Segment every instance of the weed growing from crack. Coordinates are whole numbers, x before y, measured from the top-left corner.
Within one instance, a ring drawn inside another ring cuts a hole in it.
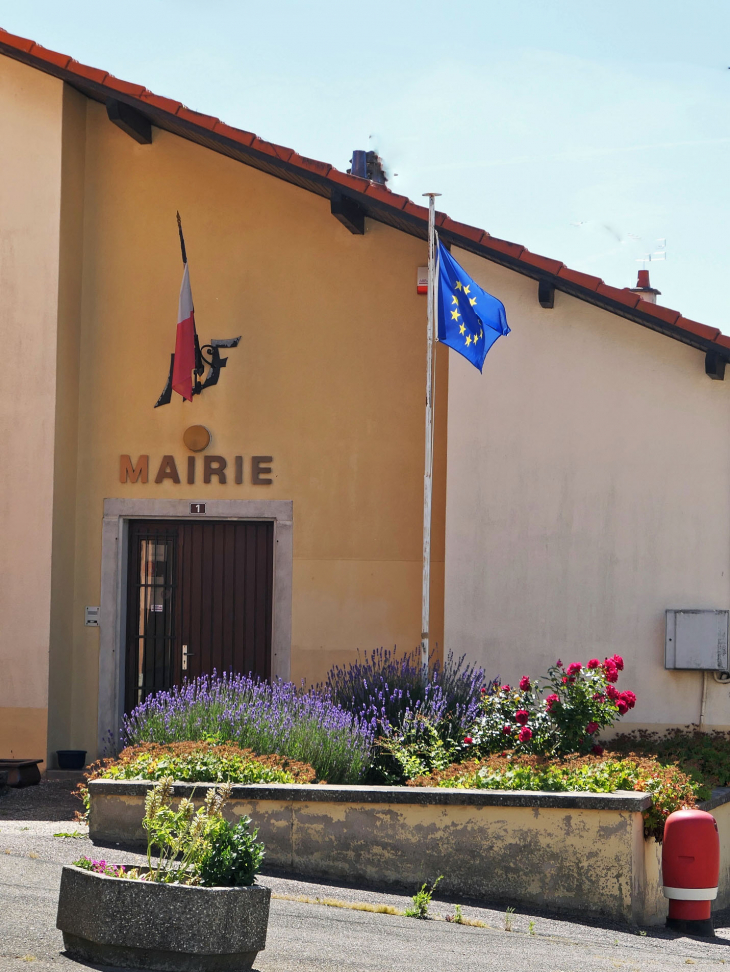
[[[515,911],[515,907],[507,907],[505,914],[505,923],[504,930],[507,932],[513,932],[512,917]]]
[[[421,888],[412,898],[413,904],[405,909],[404,916],[420,919],[428,919],[429,906],[434,892],[437,886],[444,876],[440,875],[433,883],[430,887],[425,881]]]

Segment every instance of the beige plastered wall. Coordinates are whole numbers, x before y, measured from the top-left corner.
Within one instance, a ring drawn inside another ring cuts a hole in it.
[[[701,352],[556,291],[554,309],[540,308],[534,281],[457,250],[454,255],[481,285],[504,301],[512,333],[497,343],[486,359],[483,376],[453,353],[449,383],[445,647],[482,663],[488,674],[512,683],[523,674],[540,675],[560,657],[564,662],[621,653],[627,665],[618,685],[635,690],[639,703],[621,725],[658,727],[699,722],[702,675],[664,669],[664,613],[667,608],[730,609],[730,384],[706,378]],[[707,726],[730,726],[730,689],[708,678]]]
[[[416,294],[416,269],[426,261],[426,244],[368,220],[365,236],[353,236],[330,214],[328,201],[155,128],[152,145],[139,145],[109,122],[103,106],[87,101],[83,185],[83,244],[80,268],[70,263],[68,303],[80,300],[80,331],[67,337],[78,342],[78,404],[78,433],[63,442],[70,465],[64,480],[69,487],[75,472],[75,504],[70,494],[65,509],[74,518],[75,550],[68,553],[68,524],[59,527],[66,565],[72,562],[73,594],[58,605],[58,669],[66,672],[62,691],[51,693],[52,727],[49,749],[68,746],[96,751],[99,630],[84,627],[84,605],[99,605],[102,513],[104,497],[293,500],[293,593],[291,677],[316,683],[332,665],[382,645],[411,651],[420,641],[426,300]],[[174,342],[181,263],[174,212],[179,209],[183,219],[200,342],[241,335],[217,386],[188,404],[175,397],[170,405],[153,409],[165,383]],[[439,355],[431,630],[440,650],[443,640],[443,569],[447,356]],[[183,432],[191,423],[207,425],[213,436],[209,454],[246,457],[244,485],[203,484],[199,464],[197,485],[186,485]],[[150,483],[119,483],[119,454],[150,455]],[[252,455],[273,455],[273,485],[251,486],[248,464]],[[153,483],[162,454],[174,454],[183,483]],[[80,232],[71,220],[68,235]]]
[[[0,56],[0,322],[0,342],[7,353],[0,395],[0,453],[3,459],[0,502],[0,758],[45,758],[49,675],[52,528],[56,386],[57,313],[59,286],[59,246],[62,146],[63,83]]]

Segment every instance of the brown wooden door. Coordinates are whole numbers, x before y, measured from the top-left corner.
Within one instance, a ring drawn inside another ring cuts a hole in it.
[[[125,710],[129,712],[150,694],[204,674],[228,672],[250,673],[270,678],[273,565],[273,523],[252,521],[167,521],[143,520],[129,522]]]

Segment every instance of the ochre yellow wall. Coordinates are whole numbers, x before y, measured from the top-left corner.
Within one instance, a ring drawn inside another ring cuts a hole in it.
[[[0,395],[0,454],[2,458],[0,506],[0,757],[40,758],[46,756],[46,715],[48,695],[55,406],[56,349],[62,138],[62,83],[5,57],[0,57],[0,296],[0,343],[7,354]]]
[[[152,145],[139,145],[109,122],[103,106],[87,102],[84,170],[83,235],[76,484],[73,631],[59,615],[58,665],[70,665],[70,698],[58,706],[50,748],[70,745],[95,751],[99,632],[83,625],[84,605],[99,604],[102,506],[104,497],[286,499],[294,502],[292,678],[318,682],[333,663],[352,660],[356,652],[385,645],[411,651],[420,641],[426,300],[416,294],[416,269],[426,261],[426,244],[370,221],[365,236],[353,236],[330,214],[328,201],[154,128]],[[219,385],[188,404],[175,397],[170,405],[152,408],[165,383],[174,342],[181,264],[175,217],[178,208],[183,218],[200,341],[243,335],[239,347],[230,351]],[[185,485],[183,431],[192,423],[205,424],[214,434],[208,453],[247,457],[244,485],[227,484]],[[433,641],[442,644],[443,526],[446,422],[442,414],[437,425],[436,481],[434,490]],[[150,483],[119,483],[119,454],[150,455]],[[273,455],[274,485],[250,485],[250,455]],[[163,453],[175,455],[184,482],[155,485],[153,477]],[[439,358],[439,404],[446,407],[447,358]]]

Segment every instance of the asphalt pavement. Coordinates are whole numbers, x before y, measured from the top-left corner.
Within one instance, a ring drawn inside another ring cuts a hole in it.
[[[662,929],[643,929],[585,923],[516,912],[510,919],[504,909],[463,906],[464,918],[482,922],[486,927],[452,924],[443,919],[454,912],[454,905],[436,897],[431,907],[432,920],[425,921],[365,911],[357,907],[387,905],[402,910],[409,901],[405,896],[332,884],[325,885],[265,874],[259,881],[272,888],[273,895],[267,945],[255,963],[258,972],[488,972],[602,972],[651,970],[662,972],[693,966],[698,972],[730,966],[730,914],[717,915],[718,938],[714,943],[675,936]],[[61,867],[84,854],[118,863],[143,859],[120,849],[95,849],[86,836],[86,828],[73,822],[67,812],[37,810],[8,815],[13,806],[0,800],[0,952],[0,970],[72,972],[86,967],[64,956],[61,933],[54,927]],[[53,836],[76,833],[83,836]]]

